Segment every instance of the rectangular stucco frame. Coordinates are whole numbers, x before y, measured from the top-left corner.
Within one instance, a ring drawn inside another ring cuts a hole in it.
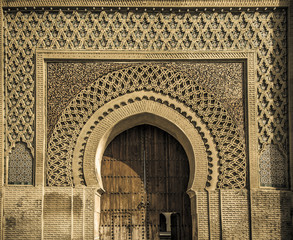
[[[36,172],[35,179],[35,185],[44,186],[45,182],[45,173],[46,151],[47,142],[46,133],[47,126],[46,125],[47,115],[46,111],[47,107],[47,98],[46,65],[47,61],[77,60],[84,61],[97,60],[118,61],[135,61],[158,60],[162,61],[179,60],[218,60],[246,60],[247,64],[246,75],[246,101],[246,119],[248,128],[246,132],[248,149],[247,152],[248,164],[249,188],[259,188],[259,169],[257,155],[257,132],[256,109],[256,53],[252,51],[236,51],[224,52],[216,51],[194,52],[179,51],[159,52],[127,51],[83,51],[71,50],[67,51],[53,50],[37,50],[36,55],[36,139],[35,168]]]

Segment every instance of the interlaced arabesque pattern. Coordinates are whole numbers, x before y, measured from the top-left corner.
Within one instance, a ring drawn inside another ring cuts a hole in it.
[[[60,116],[63,110],[76,95],[83,89],[92,83],[97,79],[113,71],[136,65],[141,65],[142,61],[136,62],[121,62],[96,61],[92,62],[49,62],[47,65],[47,139],[49,139],[52,131]],[[244,121],[243,80],[244,64],[240,62],[227,63],[223,62],[196,62],[198,61],[183,62],[179,61],[175,62],[164,61],[159,63],[153,63],[156,65],[172,69],[174,71],[179,71],[188,74],[189,78],[199,81],[199,85],[203,87],[207,91],[212,92],[215,98],[222,103],[224,107],[237,124],[238,128],[244,137]]]
[[[34,156],[34,114],[35,92],[34,73],[35,69],[34,56],[36,48],[51,49],[76,49],[157,50],[257,50],[257,113],[259,153],[265,144],[274,144],[284,152],[288,153],[288,144],[287,81],[287,39],[286,32],[287,25],[286,12],[279,9],[262,12],[244,12],[196,11],[192,9],[188,12],[182,9],[182,12],[140,12],[93,11],[50,11],[10,12],[5,14],[5,49],[6,83],[7,149],[10,153],[16,142],[25,142]]]
[[[175,72],[167,68],[151,65],[141,65],[127,68],[110,73],[99,79],[94,83],[79,93],[63,112],[54,128],[48,147],[48,185],[66,185],[71,184],[71,166],[74,144],[83,126],[95,111],[106,103],[117,97],[134,91],[147,90],[165,94],[177,99],[188,106],[197,114],[210,130],[217,144],[221,161],[220,164],[220,172],[219,187],[241,188],[245,187],[246,181],[246,165],[244,141],[240,136],[237,126],[219,102],[215,99],[213,95],[207,92],[194,81],[190,79],[183,72]]]

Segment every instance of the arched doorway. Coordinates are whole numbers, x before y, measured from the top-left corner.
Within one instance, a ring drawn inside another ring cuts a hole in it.
[[[188,186],[189,174],[189,166],[188,159],[183,148],[178,141],[169,134],[159,128],[149,125],[140,125],[127,130],[120,134],[109,144],[104,153],[101,168],[103,184],[105,191],[101,199],[100,228],[100,235],[101,239],[118,239],[152,239],[156,240],[163,239],[183,239],[187,240],[191,239],[192,226],[191,221],[190,199],[186,192]]]

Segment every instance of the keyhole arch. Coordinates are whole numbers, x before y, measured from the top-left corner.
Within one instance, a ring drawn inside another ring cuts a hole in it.
[[[218,177],[218,166],[219,158],[218,153],[214,139],[209,130],[197,115],[182,103],[168,96],[148,91],[140,91],[121,96],[109,102],[95,112],[85,124],[76,142],[73,154],[73,174],[75,187],[82,184],[78,181],[80,165],[79,160],[82,152],[83,160],[82,164],[85,182],[86,186],[96,189],[94,218],[96,223],[94,232],[96,237],[99,237],[100,210],[100,199],[104,191],[101,173],[101,161],[105,150],[110,141],[120,133],[132,126],[140,124],[149,124],[160,128],[168,133],[177,139],[184,149],[188,158],[190,171],[187,193],[193,202],[197,191],[204,191],[207,187],[207,181],[209,176],[211,179],[209,189],[212,190],[216,188]],[[194,226],[192,232],[194,238],[195,231]],[[193,218],[193,226],[197,224]],[[190,210],[195,213],[195,208]]]

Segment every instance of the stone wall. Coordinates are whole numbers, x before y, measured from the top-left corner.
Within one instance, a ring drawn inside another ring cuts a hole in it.
[[[249,239],[249,234],[250,236],[249,229],[249,199],[248,192],[244,190],[240,191],[223,190],[221,193],[222,218],[222,239],[231,239],[235,238],[242,239]]]
[[[5,189],[4,215],[5,219],[4,239],[46,239],[50,240],[61,239],[94,239],[94,212],[95,190],[87,187],[74,188],[48,187],[43,188],[27,187],[26,188],[13,186]],[[198,226],[198,239],[252,239],[286,239],[291,239],[291,226],[290,205],[291,193],[288,191],[264,190],[253,191],[249,192],[245,190],[236,191],[234,190],[216,190],[218,191],[202,192],[197,194],[197,200],[196,207]]]
[[[222,190],[218,191],[213,191],[197,193],[197,202],[196,206],[198,226],[198,239],[292,239],[292,225],[290,212],[292,195],[290,191],[266,190],[254,190],[250,191],[244,190],[237,191],[233,190]]]

